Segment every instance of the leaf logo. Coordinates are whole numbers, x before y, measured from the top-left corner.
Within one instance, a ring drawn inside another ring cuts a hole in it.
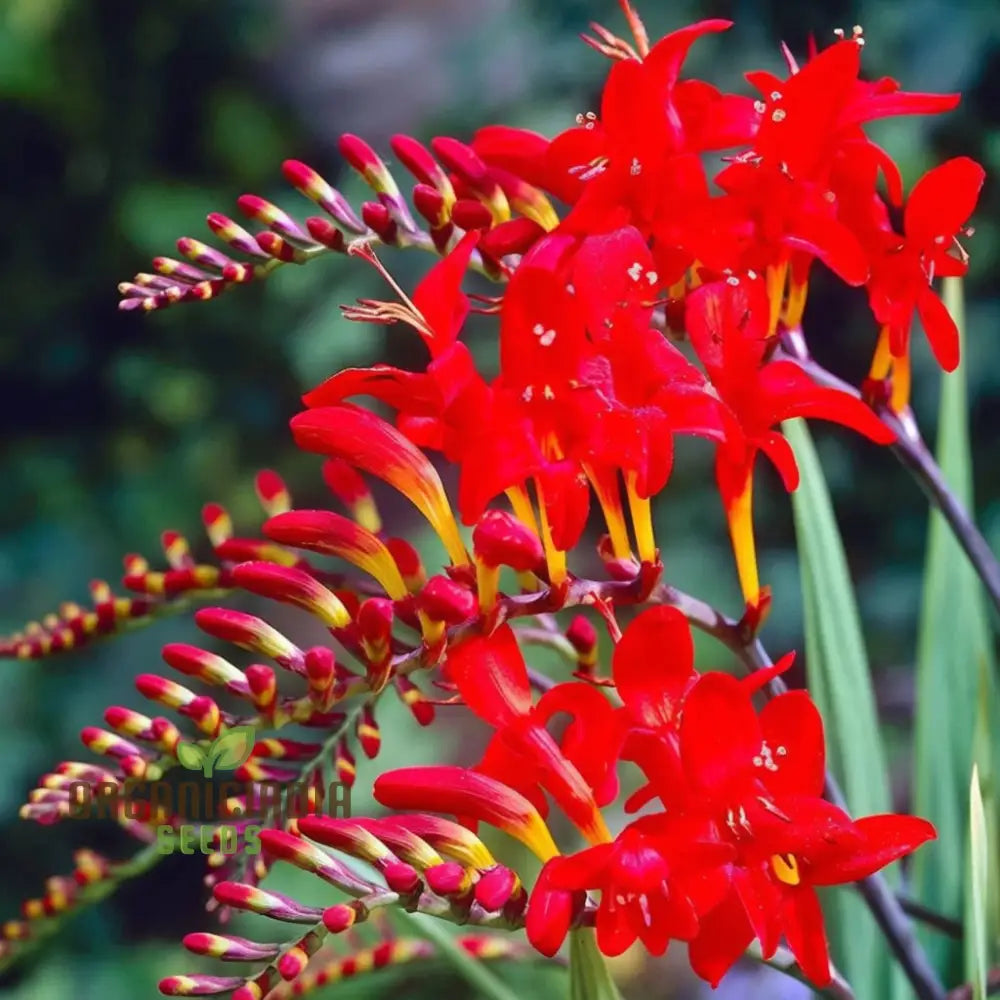
[[[177,746],[177,759],[182,766],[190,770],[200,770],[206,778],[211,778],[216,770],[234,770],[247,761],[253,751],[255,731],[254,727],[248,725],[231,728],[205,747],[197,743],[180,742]]]

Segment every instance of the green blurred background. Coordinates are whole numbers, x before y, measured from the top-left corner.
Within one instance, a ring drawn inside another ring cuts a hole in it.
[[[345,364],[412,359],[405,335],[347,324],[337,306],[378,288],[359,263],[330,257],[210,303],[145,316],[117,312],[115,287],[184,234],[202,238],[207,211],[234,212],[235,197],[248,190],[306,212],[279,184],[282,158],[303,158],[356,197],[360,189],[338,162],[335,138],[344,130],[360,132],[384,152],[394,131],[467,137],[476,125],[500,119],[554,133],[596,103],[604,62],[574,37],[592,18],[624,31],[613,0],[319,0],[124,2],[120,0],[0,0],[0,124],[6,169],[0,204],[4,225],[0,293],[5,315],[0,355],[4,501],[0,514],[0,631],[9,631],[67,599],[83,599],[92,576],[116,580],[124,552],[156,554],[159,531],[175,527],[199,539],[199,508],[206,499],[224,501],[248,530],[258,523],[251,478],[259,467],[279,468],[304,506],[324,503],[316,460],[294,453],[286,427],[301,392]],[[654,35],[704,16],[732,17],[738,24],[728,36],[698,43],[688,70],[734,90],[744,68],[777,68],[780,38],[802,53],[811,29],[824,39],[834,27],[865,26],[867,75],[893,75],[911,90],[963,90],[961,109],[944,119],[896,120],[873,131],[899,162],[908,183],[946,155],[972,154],[994,175],[1000,165],[1000,5],[922,0],[646,3],[641,9]],[[111,703],[142,707],[130,678],[157,665],[161,642],[192,637],[191,625],[175,619],[113,643],[39,664],[9,662],[0,669],[0,918],[15,915],[21,898],[38,894],[45,876],[69,869],[71,848],[84,842],[117,856],[129,846],[115,831],[76,823],[43,830],[16,820],[17,808],[40,775],[60,759],[87,759],[76,735]],[[845,434],[817,432],[850,556],[904,805],[908,780],[907,730],[926,518],[924,497],[890,456]],[[178,856],[66,927],[65,932],[0,982],[15,998],[152,996],[156,977],[188,967],[177,941],[187,930],[208,929],[200,860]],[[989,180],[971,241],[969,370],[979,519],[992,543],[1000,542],[1000,486],[995,439],[1000,407],[998,186]],[[737,592],[706,447],[683,443],[673,482],[658,511],[658,535],[673,582],[735,612]],[[827,365],[856,382],[866,368],[875,332],[863,298],[817,276],[805,322],[814,351]],[[801,613],[789,503],[769,478],[758,511],[763,570],[777,597],[765,639],[776,653],[801,645]],[[406,759],[474,754],[483,742],[479,731],[423,731],[418,745],[408,716],[389,713],[381,768]],[[915,408],[930,437],[939,379],[918,336]],[[625,969],[639,976],[636,996],[677,996],[684,977]],[[415,281],[430,263],[421,255],[385,256],[405,284]],[[414,997],[465,989],[427,974],[405,983]],[[356,809],[375,770],[362,768]],[[395,531],[410,513],[389,503]],[[720,652],[705,645],[706,662],[724,663]],[[363,995],[389,995],[385,978]],[[796,995],[774,984],[771,995]]]

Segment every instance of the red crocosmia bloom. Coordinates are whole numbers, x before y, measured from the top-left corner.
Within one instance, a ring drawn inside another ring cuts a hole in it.
[[[638,939],[655,955],[663,955],[670,939],[691,940],[698,932],[698,909],[689,892],[700,892],[700,876],[705,868],[717,868],[733,858],[733,848],[716,840],[691,839],[692,830],[682,823],[674,824],[663,815],[641,818],[625,828],[612,843],[594,846],[571,856],[555,858],[546,864],[544,885],[535,888],[530,905],[534,903],[535,895],[552,889],[570,891],[600,889],[601,899],[596,918],[597,943],[601,951],[608,956],[620,955]]]
[[[594,795],[595,787],[613,795],[616,788],[607,778],[616,758],[615,712],[601,694],[584,684],[562,684],[546,694],[537,706],[533,706],[525,662],[512,629],[505,624],[488,636],[475,636],[449,649],[446,665],[447,677],[455,684],[471,711],[498,730],[495,740],[479,769],[524,792],[531,801],[537,801],[536,788],[542,786],[593,844],[611,840]],[[554,714],[568,712],[575,720],[563,748],[544,727]]]
[[[474,425],[475,443],[464,449],[469,461],[463,468],[463,520],[475,520],[492,491],[513,488],[533,476],[544,499],[543,510],[555,548],[565,550],[577,541],[586,516],[590,481],[602,506],[616,556],[627,557],[630,551],[615,471],[623,471],[641,559],[652,562],[655,557],[647,500],[666,483],[672,462],[672,432],[723,436],[717,401],[707,392],[704,377],[649,324],[659,280],[651,253],[638,230],[630,227],[574,242],[560,236],[546,238],[527,255],[506,290],[501,313],[501,375],[494,384],[493,413],[505,419],[502,427],[482,419]],[[529,428],[536,452],[517,446],[517,428]]]
[[[857,880],[914,850],[936,834],[925,820],[902,816],[879,816],[856,821],[821,798],[824,772],[823,729],[819,713],[805,692],[792,692],[772,700],[757,716],[745,685],[726,674],[703,674],[685,699],[679,734],[682,765],[692,796],[687,809],[713,814],[721,838],[736,849],[729,895],[705,916],[691,948],[692,966],[707,980],[716,983],[755,936],[768,957],[783,936],[806,975],[820,986],[829,982],[830,972],[822,913],[813,887]],[[728,734],[725,741],[718,740],[719,731]]]
[[[957,240],[975,208],[985,175],[983,168],[970,158],[952,158],[924,175],[913,188],[904,210],[902,238],[892,231],[887,222],[872,231],[867,239],[871,250],[872,274],[868,285],[869,299],[873,313],[882,326],[882,336],[871,375],[878,379],[886,376],[891,356],[893,362],[894,409],[905,406],[909,387],[909,334],[914,312],[918,314],[936,360],[947,371],[954,370],[959,361],[959,336],[955,322],[930,286],[935,277],[960,276],[967,272],[967,256]]]
[[[754,240],[741,254],[741,267],[766,271],[771,286],[771,332],[778,321],[786,276],[790,267],[791,279],[785,323],[798,326],[805,303],[809,262],[816,256],[850,284],[861,284],[868,270],[855,234],[845,227],[840,205],[873,194],[879,171],[885,176],[891,200],[898,205],[901,199],[900,172],[890,157],[863,133],[863,123],[891,115],[945,112],[955,106],[958,96],[901,93],[896,82],[887,78],[871,83],[859,80],[861,46],[859,37],[834,44],[811,58],[800,70],[790,59],[790,76],[786,81],[761,70],[746,75],[759,91],[760,126],[750,151],[716,180],[740,206],[740,214],[754,222]]]
[[[725,442],[716,449],[716,479],[727,514],[742,590],[749,609],[760,609],[761,596],[752,528],[752,490],[754,462],[759,452],[765,453],[778,470],[787,490],[793,491],[798,485],[798,471],[792,449],[774,426],[793,417],[812,417],[844,424],[877,443],[892,443],[894,435],[863,402],[847,393],[817,385],[792,361],[764,361],[769,342],[767,334],[767,298],[762,281],[736,277],[706,285],[689,295],[686,313],[688,334],[731,418]]]
[[[316,407],[333,405],[353,396],[368,395],[386,402],[399,412],[400,428],[419,427],[419,433],[408,436],[424,447],[442,447],[443,433],[440,422],[444,411],[462,392],[481,380],[468,349],[457,340],[469,310],[469,301],[460,287],[479,238],[478,232],[470,232],[443,258],[435,265],[415,290],[411,301],[400,291],[402,301],[397,303],[365,302],[344,311],[351,318],[381,323],[406,322],[418,332],[430,352],[431,360],[424,372],[410,372],[379,363],[369,368],[350,368],[339,372],[303,397],[307,406]]]

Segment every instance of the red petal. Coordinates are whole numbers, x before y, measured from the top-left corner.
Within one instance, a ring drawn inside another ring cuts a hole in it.
[[[799,481],[799,472],[794,452],[783,435],[776,431],[771,431],[757,439],[755,442],[775,466],[781,476],[784,487],[789,492],[796,491]]]
[[[570,924],[583,904],[582,894],[555,889],[550,883],[547,865],[542,870],[531,893],[525,918],[525,927],[528,939],[534,948],[547,957],[553,957],[561,946],[569,930]]]
[[[622,955],[635,941],[637,936],[629,918],[630,904],[619,905],[609,893],[603,893],[596,917],[596,937],[598,947],[602,954],[611,957]]]
[[[680,727],[681,754],[685,772],[692,783],[706,792],[722,793],[733,784],[748,778],[753,769],[752,759],[759,751],[762,739],[760,726],[748,694],[734,677],[716,672],[703,674],[692,688],[684,703]]]
[[[742,904],[735,891],[731,891],[720,905],[701,918],[699,934],[689,945],[689,958],[693,971],[715,988],[726,973],[743,954],[754,938],[754,934]]]
[[[868,258],[854,233],[844,224],[824,213],[814,212],[800,212],[794,219],[791,233],[782,239],[782,243],[792,249],[803,250],[814,255],[820,260],[848,285],[857,286],[864,284],[869,274]]]
[[[624,730],[619,712],[614,709],[602,692],[588,683],[560,683],[543,695],[535,709],[534,718],[542,725],[546,725],[554,714],[569,713],[574,718],[562,736],[561,747],[567,759],[574,764],[594,791],[598,804],[603,805],[617,798],[618,786],[614,765],[617,759]]]
[[[925,842],[935,839],[937,835],[934,826],[921,818],[903,815],[885,814],[855,820],[855,827],[864,837],[864,845],[845,856],[841,855],[809,869],[809,882],[816,885],[835,885],[862,879],[915,850]]]
[[[446,666],[449,678],[456,684],[465,702],[472,712],[491,725],[501,727],[531,712],[532,700],[526,666],[514,633],[508,625],[503,625],[488,637],[475,636],[448,648]]]
[[[950,240],[973,214],[986,173],[980,164],[965,156],[949,160],[928,172],[918,181],[912,190],[904,211],[904,230],[908,240],[922,247],[930,247],[936,237],[943,236]]]
[[[558,550],[569,551],[576,544],[584,530],[589,510],[590,494],[589,484],[577,464],[567,461],[545,465],[539,470],[538,477],[546,513],[550,526],[553,543]]]
[[[960,346],[959,332],[953,318],[944,304],[930,287],[923,287],[917,300],[917,308],[920,319],[935,358],[941,367],[948,372],[954,371],[959,362]]]
[[[612,664],[614,680],[619,694],[634,717],[646,727],[669,726],[677,715],[681,700],[695,677],[693,643],[689,624],[681,612],[669,606],[657,606],[643,611],[626,629],[614,651]]]
[[[718,33],[729,29],[732,25],[732,21],[721,19],[705,19],[667,34],[652,47],[645,61],[651,76],[664,92],[669,91],[676,84],[684,61],[691,46],[701,37],[710,33]]]
[[[469,309],[468,299],[461,291],[462,280],[468,268],[471,256],[479,239],[479,233],[474,231],[466,233],[459,243],[441,260],[435,265],[415,289],[412,298],[414,304],[425,319],[435,336],[427,344],[435,358],[446,347],[456,340]]]
[[[759,716],[762,733],[768,747],[775,770],[767,769],[760,773],[767,787],[778,794],[822,795],[825,781],[825,750],[822,718],[815,704],[806,691],[795,691],[778,696],[765,705]]]
[[[792,361],[769,362],[761,371],[759,376],[761,396],[767,396],[767,414],[772,424],[794,417],[800,417],[824,419],[844,425],[880,444],[889,444],[895,440],[895,435],[863,401],[845,391],[818,386]]]
[[[781,890],[759,865],[745,868],[736,867],[733,872],[733,883],[755,935],[760,942],[763,955],[767,958],[773,954],[779,942],[780,932],[780,923],[777,918],[782,896]]]
[[[335,405],[353,396],[366,395],[383,401],[396,410],[408,410],[434,414],[441,406],[441,397],[436,383],[424,373],[414,373],[387,365],[377,364],[369,368],[348,368],[338,372],[303,396],[303,402],[310,407]]]
[[[615,848],[613,844],[600,844],[572,854],[552,859],[545,867],[549,883],[552,887],[564,890],[584,890],[601,888],[604,882],[605,872]]]
[[[786,940],[801,969],[813,984],[820,987],[828,985],[831,980],[830,964],[823,915],[816,893],[807,887],[799,887],[786,894],[782,911]]]
[[[603,235],[584,238],[574,258],[573,284],[586,312],[587,325],[594,339],[600,341],[610,337],[617,322],[625,318],[622,314],[627,310],[627,320],[644,329],[648,327],[659,282],[652,254],[645,239],[636,228],[629,226]]]

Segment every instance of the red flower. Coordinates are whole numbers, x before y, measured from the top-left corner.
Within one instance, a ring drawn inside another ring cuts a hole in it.
[[[915,185],[907,201],[903,219],[904,236],[897,235],[882,216],[874,220],[867,236],[873,270],[867,288],[873,313],[882,326],[882,336],[871,374],[874,379],[885,378],[891,362],[893,371],[893,408],[900,411],[909,401],[909,334],[914,312],[918,313],[936,360],[947,371],[954,370],[959,361],[959,337],[955,322],[930,286],[935,277],[965,275],[968,259],[957,239],[974,210],[985,176],[983,168],[971,159],[962,157],[949,160],[928,172]]]
[[[413,293],[412,301],[400,292],[403,301],[396,303],[365,301],[344,311],[350,318],[379,323],[405,322],[417,330],[431,355],[431,360],[424,372],[409,372],[385,364],[342,370],[305,395],[302,400],[310,407],[330,406],[357,395],[368,395],[386,402],[399,412],[399,424],[414,442],[426,447],[443,448],[444,432],[441,421],[446,410],[461,394],[482,381],[476,370],[471,354],[458,338],[469,310],[468,298],[460,288],[479,237],[478,233],[470,232],[434,266]]]
[[[743,594],[750,608],[758,608],[761,598],[752,528],[752,473],[757,454],[763,451],[777,468],[788,491],[796,489],[799,473],[789,444],[774,428],[779,422],[796,417],[820,418],[842,424],[879,443],[891,443],[895,436],[864,403],[847,393],[815,385],[796,363],[788,361],[764,361],[769,344],[767,333],[768,300],[761,280],[732,278],[703,286],[689,296],[687,306],[687,329],[693,345],[730,416],[725,442],[717,448],[716,477],[727,515]]]
[[[698,904],[706,895],[705,870],[718,867],[733,858],[732,847],[707,838],[711,832],[660,815],[635,820],[620,833],[613,843],[594,846],[571,856],[554,858],[545,865],[544,877],[532,894],[528,909],[545,904],[545,896],[553,890],[571,892],[598,888],[602,895],[596,917],[597,945],[606,956],[620,955],[639,938],[651,954],[662,955],[671,939],[691,940],[698,932]]]
[[[924,820],[905,816],[875,816],[856,821],[820,798],[824,779],[823,731],[820,715],[805,692],[793,692],[773,699],[757,717],[745,687],[727,674],[705,674],[686,698],[680,730],[681,760],[698,809],[713,813],[721,836],[737,850],[730,893],[704,920],[690,950],[694,971],[715,984],[756,936],[766,957],[773,953],[782,935],[809,979],[821,987],[830,981],[829,961],[821,909],[813,887],[857,881],[910,852],[935,836],[934,828]],[[728,734],[724,742],[718,739],[719,731]]]
[[[488,636],[473,637],[448,650],[447,676],[457,687],[467,705],[480,718],[498,730],[478,770],[515,788],[539,806],[544,816],[547,809],[538,788],[546,789],[592,844],[610,840],[596,796],[606,802],[617,793],[617,784],[608,780],[616,759],[615,712],[601,693],[584,683],[559,684],[533,706],[526,666],[513,631],[505,624]],[[560,744],[544,728],[556,713],[568,713],[573,721]]]

